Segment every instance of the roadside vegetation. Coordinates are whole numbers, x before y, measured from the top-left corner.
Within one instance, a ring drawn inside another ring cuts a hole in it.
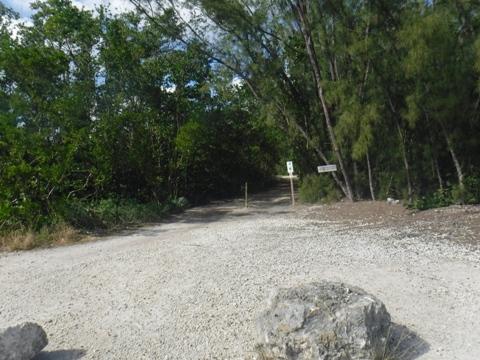
[[[153,201],[144,205],[132,199],[115,201],[110,198],[96,202],[88,202],[84,201],[72,202],[53,222],[47,221],[42,227],[34,226],[27,228],[21,223],[8,225],[9,231],[5,231],[1,237],[0,247],[7,250],[25,250],[45,246],[71,244],[88,237],[88,232],[110,232],[123,229],[128,226],[160,221],[170,214],[180,212],[189,206],[188,202],[184,199],[177,200],[162,204]]]
[[[51,241],[57,228],[84,231],[158,219],[172,211],[177,211],[176,202],[183,196],[193,205],[212,199],[240,195],[245,182],[252,192],[266,187],[290,159],[302,181],[301,201],[331,201],[340,198],[382,200],[390,197],[404,200],[408,207],[423,209],[455,203],[480,203],[480,123],[479,118],[480,4],[464,1],[392,1],[388,2],[284,0],[239,1],[195,0],[131,0],[137,11],[114,15],[103,5],[91,11],[75,7],[70,0],[32,1],[31,25],[14,24],[19,15],[0,2],[0,232],[2,248],[20,233],[27,245],[34,234],[38,244]],[[317,175],[317,165],[337,164],[338,172]],[[183,7],[195,8],[187,22]]]

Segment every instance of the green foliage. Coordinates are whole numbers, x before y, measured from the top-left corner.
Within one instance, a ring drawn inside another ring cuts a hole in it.
[[[415,208],[419,210],[425,210],[453,205],[455,201],[452,195],[452,189],[444,189],[442,190],[438,190],[431,194],[423,196],[419,199],[415,200],[413,206],[407,203],[403,204],[409,209]]]
[[[131,199],[125,200],[104,199],[99,201],[91,202],[84,201],[74,202],[65,207],[63,214],[64,221],[78,229],[106,229],[110,230],[116,228],[122,227],[126,225],[157,221],[172,213],[180,211],[186,207],[176,201],[170,201],[163,204],[153,201],[143,204]]]
[[[318,2],[306,0],[276,2],[264,0],[254,3],[236,0],[225,2],[205,0],[186,1],[197,6],[195,24],[200,28],[194,41],[206,41],[206,51],[219,63],[245,80],[274,123],[285,134],[299,161],[298,171],[308,173],[319,163],[337,161],[347,189],[347,176],[356,179],[355,187],[363,195],[369,187],[382,198],[392,190],[408,199],[421,195],[456,175],[461,190],[465,164],[478,164],[479,137],[477,76],[470,75],[480,67],[477,35],[480,29],[479,4],[471,2],[391,1],[387,3],[356,1]],[[213,29],[218,35],[218,40],[212,44],[207,36]],[[372,176],[358,176],[358,170]],[[187,42],[193,40],[186,35],[181,38]]]
[[[194,202],[235,194],[246,180],[253,188],[262,186],[271,178],[277,157],[276,138],[261,120],[261,116],[250,95],[240,89],[226,88],[215,96],[210,82],[214,77],[209,59],[199,51],[199,45],[184,46],[171,37],[178,35],[174,13],[168,10],[152,23],[133,12],[112,16],[106,7],[99,7],[97,17],[90,11],[78,9],[68,0],[49,0],[34,2],[33,26],[19,26],[20,37],[12,39],[2,24],[0,50],[0,230],[27,229],[38,232],[60,220],[81,228],[110,228],[133,222],[149,221],[186,206],[171,200],[180,194]],[[2,14],[8,17],[15,16],[8,9],[0,7]],[[157,28],[161,22],[170,28]]]
[[[463,203],[476,204],[480,203],[480,168],[476,167],[472,167],[470,170],[468,175],[465,179],[465,188],[462,189],[457,185],[447,182],[447,188],[440,189],[431,194],[426,195],[414,201],[414,204],[404,204],[407,208],[411,209],[415,208],[419,210],[427,210],[433,208],[444,207],[452,205],[456,203]]]
[[[471,167],[468,175],[465,180],[465,194],[464,198],[467,203],[474,204],[480,204],[480,167]]]
[[[179,158],[178,165],[178,170],[184,181],[179,182],[178,192],[194,202],[198,202],[209,198],[234,196],[239,194],[244,183],[248,182],[251,190],[255,191],[263,188],[273,180],[273,174],[279,158],[279,139],[278,134],[262,121],[262,117],[255,105],[251,103],[251,95],[243,88],[235,88],[225,89],[214,99],[217,105],[208,112],[198,113],[196,117],[183,125],[175,139],[177,154]]]
[[[479,203],[480,131],[478,97],[479,49],[480,5],[474,2],[445,2],[391,1],[386,4],[380,2],[348,1],[231,1],[194,0],[186,2],[198,6],[189,24],[182,24],[172,9],[153,6],[146,11],[112,15],[104,5],[95,12],[79,9],[69,0],[34,1],[32,25],[17,25],[18,37],[10,37],[11,24],[18,15],[0,3],[0,229],[41,229],[63,220],[81,227],[110,227],[151,218],[166,211],[170,200],[183,195],[195,204],[216,197],[236,196],[246,181],[253,192],[270,183],[283,155],[295,160],[295,172],[308,175],[320,164],[336,162],[340,170],[337,182],[329,176],[306,177],[302,185],[305,202],[337,198],[339,189],[355,188],[357,197],[375,197],[416,198],[419,209],[445,205],[462,200],[468,203]],[[459,182],[440,192],[428,193],[455,179]],[[242,79],[240,85],[231,86],[232,78]],[[185,30],[189,26],[197,32],[195,37]],[[176,2],[159,2],[155,4],[175,6]]]
[[[329,175],[325,174],[310,174],[305,177],[301,182],[299,192],[299,198],[300,202],[305,203],[319,203],[317,202],[327,203],[338,200],[342,195],[341,191],[335,186],[335,183]]]

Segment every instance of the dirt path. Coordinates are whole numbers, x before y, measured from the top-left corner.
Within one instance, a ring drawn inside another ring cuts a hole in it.
[[[339,204],[290,207],[288,187],[281,187],[272,192],[253,197],[248,209],[243,208],[243,200],[221,202],[193,209],[164,223],[100,241],[53,249],[0,254],[0,328],[26,321],[39,322],[49,335],[49,346],[34,360],[87,359],[252,359],[256,336],[255,315],[270,292],[278,287],[288,287],[307,282],[323,280],[340,281],[363,288],[384,302],[394,322],[416,332],[422,342],[410,359],[478,359],[480,352],[480,265],[479,237],[480,209],[476,207],[453,207],[414,215],[401,207],[378,203]]]

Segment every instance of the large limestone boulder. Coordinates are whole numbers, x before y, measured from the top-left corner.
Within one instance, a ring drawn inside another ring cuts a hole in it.
[[[258,350],[263,359],[327,359],[331,360],[350,359],[373,359],[377,349],[384,346],[390,325],[390,316],[385,307],[378,299],[359,288],[339,283],[322,282],[309,284],[290,289],[279,289],[269,300],[268,306],[257,316],[257,325],[259,333]]]
[[[40,325],[34,323],[27,322],[5,329],[0,329],[0,360],[29,360],[36,356],[48,343],[47,335]]]

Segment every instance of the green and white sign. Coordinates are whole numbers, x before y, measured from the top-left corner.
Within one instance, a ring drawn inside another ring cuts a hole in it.
[[[292,174],[294,171],[293,167],[293,163],[292,161],[288,161],[287,164],[287,170],[289,174]]]

